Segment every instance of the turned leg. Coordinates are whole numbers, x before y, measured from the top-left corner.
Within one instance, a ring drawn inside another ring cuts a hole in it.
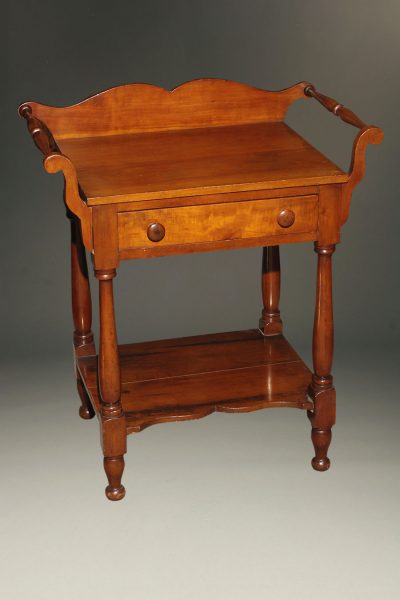
[[[85,250],[82,240],[79,221],[73,214],[68,211],[67,215],[70,220],[71,226],[71,279],[72,307],[74,326],[73,340],[75,352],[75,357],[95,354],[93,339],[93,334],[91,330],[92,314],[91,298]],[[91,419],[95,413],[78,371],[75,365],[78,392],[81,400],[81,406],[79,410],[80,416],[85,419]]]
[[[280,316],[279,306],[280,292],[280,254],[279,246],[263,247],[262,270],[262,286],[263,306],[262,315],[259,324],[260,329],[265,336],[270,336],[277,335],[282,333],[282,322]]]
[[[308,413],[312,426],[311,436],[315,451],[315,456],[312,460],[312,465],[315,470],[324,471],[330,467],[330,461],[327,455],[332,436],[331,429],[335,422],[335,412],[336,400],[331,373],[333,354],[333,316],[332,293],[332,269],[331,258],[335,249],[335,245],[320,246],[315,243],[315,250],[318,255],[317,278],[317,288],[313,337],[313,363],[314,371],[309,391],[310,396],[314,402],[314,409]]]
[[[114,310],[113,291],[113,278],[116,274],[115,270],[103,271],[96,270],[96,276],[99,280],[100,320],[100,337],[98,367],[98,381],[101,406],[101,438],[104,457],[104,466],[109,484],[106,488],[106,496],[111,500],[121,500],[125,494],[125,489],[121,482],[124,465],[124,455],[126,451],[126,426],[120,398],[121,389],[120,378],[120,370],[118,348]]]

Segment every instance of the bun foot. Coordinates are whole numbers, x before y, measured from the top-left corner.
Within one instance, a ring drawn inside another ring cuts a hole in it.
[[[311,462],[313,469],[320,472],[328,470],[330,467],[330,460],[328,457],[319,459],[316,457],[314,457]]]
[[[124,457],[122,456],[110,457],[104,457],[104,468],[108,479],[109,485],[105,488],[105,493],[108,499],[112,501],[117,501],[122,499],[125,495],[125,487],[120,483],[124,468]]]
[[[95,413],[94,413],[93,409],[82,406],[80,406],[79,411],[79,416],[83,419],[88,420],[93,418]]]
[[[120,500],[124,498],[126,492],[124,487],[122,484],[119,488],[114,488],[109,485],[105,488],[105,493],[108,499],[112,501],[116,501]]]
[[[77,387],[80,399],[81,399],[81,405],[79,409],[79,416],[83,419],[88,420],[94,418],[95,412],[93,408],[85,388],[80,377],[78,375],[77,380]]]
[[[320,471],[325,471],[329,469],[330,465],[330,461],[327,455],[328,449],[332,438],[331,429],[326,429],[312,428],[311,436],[314,447],[315,452],[315,456],[311,462],[313,469]]]

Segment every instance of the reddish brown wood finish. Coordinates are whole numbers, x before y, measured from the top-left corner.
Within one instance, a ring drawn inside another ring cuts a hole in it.
[[[165,198],[265,189],[347,182],[349,176],[284,123],[275,122],[238,125],[201,129],[179,130],[111,136],[83,137],[57,140],[62,153],[68,157],[76,167],[80,186],[90,206]]]
[[[93,334],[91,330],[92,318],[92,310],[90,290],[85,252],[81,237],[80,224],[77,218],[68,210],[67,215],[70,220],[71,228],[71,285],[72,307],[74,327],[73,341],[76,357],[90,355],[96,355]],[[76,368],[77,387],[81,403],[79,411],[80,416],[84,419],[91,419],[95,414],[88,395],[85,389],[79,373]]]
[[[311,379],[311,373],[283,336],[265,337],[257,330],[241,331],[119,346],[121,372],[121,396],[122,408],[127,421],[128,432],[135,432],[155,423],[200,418],[215,411],[230,412],[246,412],[271,407],[281,407],[312,408],[312,403],[307,397],[307,388]],[[79,370],[94,405],[101,411],[97,389],[97,363],[95,357],[82,357],[79,361]]]
[[[171,91],[141,83],[112,88],[70,107],[58,108],[32,102],[21,105],[18,112],[26,119],[29,132],[44,157],[44,168],[50,173],[63,171],[65,182],[65,202],[71,222],[71,267],[75,357],[82,418],[90,418],[96,412],[99,419],[105,471],[109,482],[105,493],[110,500],[120,500],[126,493],[121,483],[127,434],[161,422],[200,418],[214,411],[241,412],[280,406],[307,409],[311,424],[315,456],[311,463],[316,470],[325,471],[330,465],[327,453],[335,420],[335,392],[332,381],[333,329],[331,256],[340,238],[340,229],[348,217],[352,191],[364,176],[366,146],[382,142],[383,134],[379,128],[364,123],[354,113],[305,82],[275,93],[228,81],[206,79],[189,82]],[[248,331],[118,346],[113,302],[113,280],[120,260],[245,247],[263,247],[262,289],[263,309],[259,331]],[[316,304],[313,339],[313,375],[281,335],[282,325],[279,310],[280,281],[279,244],[313,241],[318,255]],[[294,100],[311,97],[344,121],[360,129],[354,142],[349,173],[344,172],[283,122],[287,109]],[[96,277],[99,281],[100,321],[100,345],[97,357],[91,331],[91,304],[85,249],[91,252]]]
[[[82,419],[88,420],[93,418],[95,414],[95,411],[91,402],[90,397],[86,390],[85,386],[79,373],[75,367],[76,374],[76,378],[78,394],[81,401],[81,405],[79,409],[79,414]]]
[[[59,152],[59,149],[51,133],[45,124],[38,118],[32,115],[32,108],[28,105],[22,105],[19,110],[20,115],[26,119],[28,130],[37,148],[46,156],[54,152]]]
[[[318,102],[333,114],[345,122],[355,127],[360,129],[353,145],[351,162],[349,172],[349,179],[343,190],[342,204],[340,218],[341,224],[346,223],[349,213],[351,196],[355,187],[363,178],[365,171],[365,156],[366,148],[369,143],[374,144],[380,144],[383,139],[383,131],[374,125],[367,125],[353,112],[335,100],[318,92],[313,85],[307,84],[304,90],[304,94],[309,97],[315,98]]]
[[[80,223],[72,213],[68,212],[68,216],[71,224],[71,289],[73,320],[75,329],[73,338],[75,349],[79,351],[79,355],[90,354],[95,354],[93,339],[93,334],[91,330],[92,322],[92,308],[90,288],[85,251],[82,241],[80,230]]]
[[[29,106],[35,115],[49,127],[56,138],[65,139],[80,137],[93,137],[131,133],[138,133],[235,125],[243,123],[258,123],[282,121],[291,103],[304,95],[305,81],[281,91],[268,91],[232,81],[220,79],[200,79],[187,82],[170,91],[153,85],[135,83],[108,89],[73,106],[58,108],[32,102],[21,104],[20,112],[25,111],[25,106]]]
[[[121,480],[125,464],[123,455],[112,457],[105,456],[103,461],[105,470],[109,484],[106,488],[105,492],[108,499],[114,501],[121,500],[125,495],[125,489],[123,485],[121,485]]]
[[[335,249],[335,245],[323,246],[316,244],[315,249],[318,255],[317,276],[317,288],[313,337],[313,361],[314,371],[310,388],[310,395],[314,402],[314,409],[308,413],[312,424],[312,439],[316,454],[312,461],[312,465],[315,470],[324,471],[329,468],[330,462],[327,453],[331,440],[331,428],[335,424],[336,404],[335,392],[332,381],[331,371],[333,356],[333,315],[332,292],[332,271],[331,258]]]
[[[203,244],[207,250],[210,244],[223,242],[226,246],[249,240],[262,239],[266,242],[276,237],[288,235],[295,239],[315,239],[318,226],[318,197],[314,196],[290,197],[272,199],[224,203],[128,212],[118,213],[118,244],[120,253],[129,252],[131,257],[141,256],[145,250],[150,255],[162,248],[163,255],[171,253],[187,253],[188,246],[195,245],[200,251]],[[165,233],[156,240],[149,238],[149,227],[157,222]],[[295,217],[290,225],[286,221],[282,226],[280,219],[281,211],[291,211]]]
[[[345,122],[355,127],[362,129],[367,125],[350,110],[335,100],[318,92],[313,85],[307,85],[304,90],[305,95],[316,99],[319,103],[336,116],[340,117]]]
[[[380,144],[383,139],[383,131],[376,127],[367,127],[359,132],[356,138],[353,146],[350,170],[350,177],[348,183],[344,187],[342,203],[341,218],[341,224],[344,224],[348,218],[350,207],[351,197],[354,189],[360,182],[364,176],[365,172],[365,157],[366,149],[368,144]]]
[[[280,255],[279,246],[263,247],[262,270],[262,285],[263,307],[262,314],[259,325],[262,332],[265,336],[276,335],[282,333],[282,321],[280,317],[279,305],[280,295]]]
[[[287,208],[283,208],[279,213],[277,217],[277,222],[280,227],[285,228],[291,227],[294,223],[296,219],[296,213],[291,209]]]
[[[46,156],[44,160],[44,166],[47,172],[54,173],[61,171],[64,173],[65,184],[64,197],[64,201],[68,208],[80,221],[83,243],[88,251],[93,251],[92,237],[93,233],[92,224],[92,209],[88,207],[82,196],[75,168],[71,161],[64,155],[57,153],[53,153]]]
[[[120,399],[121,390],[120,373],[116,327],[115,322],[113,292],[113,279],[116,275],[115,270],[97,270],[95,273],[99,283],[100,329],[100,337],[98,363],[98,382],[100,398],[101,429],[103,453],[105,458],[104,467],[110,484],[106,489],[106,495],[111,500],[120,500],[125,494],[125,489],[121,484],[121,480],[124,464],[123,456],[126,452],[126,423]]]

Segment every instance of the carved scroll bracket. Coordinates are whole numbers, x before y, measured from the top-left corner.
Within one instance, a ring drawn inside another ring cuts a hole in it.
[[[63,172],[65,179],[65,202],[70,211],[76,215],[80,219],[83,242],[87,250],[91,252],[93,248],[92,231],[92,210],[82,199],[79,192],[77,176],[75,168],[69,158],[62,154],[58,153],[53,153],[45,157],[44,162],[44,168],[49,173]]]
[[[334,99],[320,93],[316,89],[312,84],[307,84],[304,90],[304,94],[308,97],[316,99],[322,106],[345,122],[359,129],[360,130],[353,144],[352,157],[349,172],[349,180],[343,185],[343,190],[341,208],[341,224],[344,224],[348,218],[352,193],[354,188],[363,179],[365,172],[365,156],[366,148],[369,143],[378,144],[382,142],[384,135],[381,129],[372,125],[366,125],[356,114]]]
[[[349,172],[349,180],[344,186],[343,191],[341,211],[341,223],[344,224],[348,219],[352,194],[354,189],[363,178],[365,173],[365,160],[366,148],[368,144],[379,144],[382,142],[384,135],[382,130],[374,126],[367,126],[360,131],[355,139],[353,145],[351,162]]]
[[[31,104],[25,103],[18,108],[19,115],[26,120],[28,129],[35,144],[44,156],[44,164],[45,170],[49,173],[55,173],[61,170],[64,174],[65,180],[65,202],[70,211],[76,215],[79,219],[81,224],[82,236],[84,244],[88,251],[92,251],[93,247],[92,234],[92,209],[87,206],[80,196],[76,171],[74,166],[67,156],[61,153],[53,136],[44,122],[39,119],[33,114]]]

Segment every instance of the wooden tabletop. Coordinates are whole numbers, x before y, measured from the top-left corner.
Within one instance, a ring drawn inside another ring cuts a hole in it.
[[[349,176],[319,152],[283,122],[272,122],[153,132],[70,138],[56,140],[61,152],[70,158],[76,169],[80,186],[87,199],[89,205],[224,192],[230,192],[346,182]]]

